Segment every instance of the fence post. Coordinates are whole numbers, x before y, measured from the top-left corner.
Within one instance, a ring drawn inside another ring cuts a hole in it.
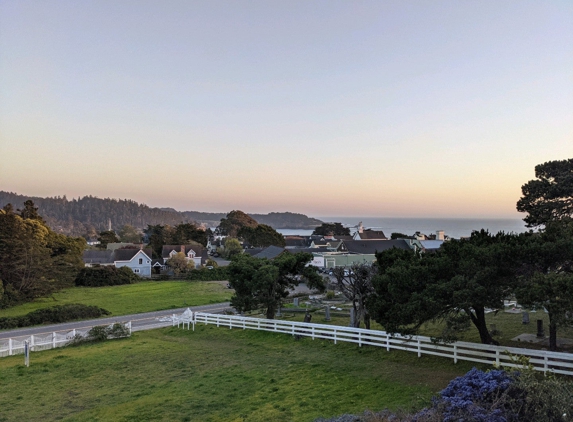
[[[132,322],[130,321],[128,322],[129,336],[133,335],[132,334]]]
[[[386,335],[386,344],[387,352],[391,351],[390,350],[390,341],[389,343],[390,336],[387,332]]]
[[[337,344],[337,331],[338,330],[334,329],[334,344]]]
[[[13,352],[12,349],[12,338],[9,338],[8,345],[9,356],[11,356]]]
[[[31,338],[30,352],[31,351],[33,351],[34,343],[34,336],[32,333]]]
[[[418,337],[417,341],[418,357],[419,359],[421,356],[421,341],[419,337]]]
[[[457,352],[458,352],[457,350],[457,346],[454,342],[453,350],[454,348],[454,364],[457,364],[458,359]]]
[[[362,345],[361,340],[361,332],[359,332],[358,335],[359,347],[363,346]]]
[[[219,315],[217,315],[216,320],[216,326],[219,327]]]
[[[243,330],[247,329],[246,328],[246,323],[244,317],[243,319]]]
[[[498,366],[499,368],[500,362],[500,355],[499,350],[496,350],[496,366]]]
[[[311,328],[312,340],[314,340],[315,336],[315,328],[313,325]]]
[[[547,353],[544,357],[544,375],[547,375],[548,367],[548,358]]]
[[[52,348],[56,348],[56,332],[53,332],[52,335],[53,336],[52,341]]]

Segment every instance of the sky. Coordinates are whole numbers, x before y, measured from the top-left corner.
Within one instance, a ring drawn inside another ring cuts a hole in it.
[[[534,166],[547,161],[573,158],[573,1],[560,1],[384,1],[294,1],[173,1],[64,1],[0,0],[0,189],[33,196],[92,196],[131,199],[153,206],[222,213],[235,209],[253,213],[292,211],[314,216],[523,218],[515,209],[523,184],[535,177]]]

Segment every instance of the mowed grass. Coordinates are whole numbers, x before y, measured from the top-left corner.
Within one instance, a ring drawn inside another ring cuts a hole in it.
[[[195,332],[173,328],[134,333],[132,338],[32,353],[30,368],[23,366],[23,356],[0,358],[0,420],[124,421],[311,421],[318,417],[329,417],[345,413],[360,413],[367,409],[376,411],[384,408],[418,409],[428,404],[431,397],[452,379],[468,371],[472,365],[433,357],[417,358],[415,354],[354,345],[306,338],[297,341],[290,335],[198,325]]]
[[[114,315],[121,315],[208,304],[228,301],[234,291],[226,288],[226,282],[178,281],[145,281],[135,284],[95,288],[81,287],[76,287],[65,289],[55,293],[51,297],[41,298],[31,302],[10,308],[0,310],[0,317],[15,316],[23,315],[35,310],[52,306],[76,303],[99,306],[109,311]]]

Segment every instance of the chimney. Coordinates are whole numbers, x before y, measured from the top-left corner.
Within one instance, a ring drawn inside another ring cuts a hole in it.
[[[185,256],[185,245],[181,245],[181,251]]]
[[[359,222],[358,229],[358,233],[363,233],[363,226],[362,222]]]
[[[436,240],[439,240],[444,241],[444,230],[440,230],[436,231]]]

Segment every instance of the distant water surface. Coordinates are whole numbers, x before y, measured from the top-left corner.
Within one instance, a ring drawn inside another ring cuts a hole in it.
[[[411,235],[418,231],[425,234],[430,234],[434,233],[438,230],[443,230],[447,236],[454,238],[467,237],[471,235],[472,231],[477,230],[485,229],[494,234],[500,231],[517,233],[521,233],[530,230],[525,225],[523,221],[519,219],[483,219],[449,218],[396,218],[346,217],[316,217],[325,222],[340,222],[344,225],[351,228],[351,233],[356,230],[352,226],[357,226],[359,222],[363,223],[364,227],[383,231],[387,237],[390,237],[391,233],[396,232]],[[310,235],[313,230],[300,230],[280,229],[279,232],[283,234],[302,235]]]

